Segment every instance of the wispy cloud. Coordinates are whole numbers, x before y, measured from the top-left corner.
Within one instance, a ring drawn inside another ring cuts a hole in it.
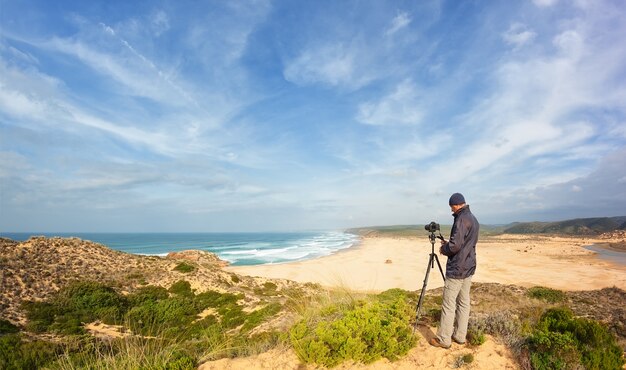
[[[0,26],[0,143],[1,229],[73,229],[101,223],[101,229],[132,228],[132,220],[146,220],[139,227],[168,224],[171,230],[216,230],[285,229],[424,222],[450,216],[445,205],[450,192],[463,191],[483,222],[503,222],[536,217],[553,218],[618,212],[604,194],[622,194],[626,112],[626,11],[613,1],[582,2],[545,1],[519,2],[500,8],[485,4],[442,3],[437,0],[405,4],[376,2],[365,7],[346,2],[293,4],[289,2],[226,2],[187,4],[166,1],[150,7],[111,1],[106,14],[93,7],[71,4],[56,6],[26,0],[25,5],[2,4],[8,20]]]
[[[404,12],[402,12],[397,15],[397,16],[393,18],[391,26],[387,29],[385,33],[389,36],[394,34],[400,30],[404,28],[411,23],[411,18],[408,13]]]
[[[337,42],[337,44],[325,45],[319,48],[305,50],[305,51],[287,65],[284,72],[285,79],[300,85],[314,84],[319,83],[334,86],[351,85],[349,86],[359,87],[368,82],[369,78],[356,76],[355,65],[357,56],[351,47]]]
[[[363,103],[359,107],[358,114],[356,118],[359,122],[372,125],[396,125],[401,124],[416,125],[420,123],[422,118],[424,109],[421,105],[420,95],[416,87],[412,82],[407,80],[400,83],[396,86],[394,90],[387,95],[382,97],[379,101]]]
[[[503,34],[503,38],[506,42],[515,46],[520,47],[530,42],[535,38],[536,34],[534,31],[528,29],[526,25],[517,22],[512,24],[508,30]]]
[[[550,7],[556,4],[559,0],[532,0],[534,4],[538,6],[539,7]]]

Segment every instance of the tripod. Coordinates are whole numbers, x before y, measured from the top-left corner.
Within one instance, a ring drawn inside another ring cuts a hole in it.
[[[445,276],[438,258],[434,251],[434,246],[436,237],[434,231],[430,231],[429,239],[431,244],[431,251],[424,280],[423,285],[417,306],[416,313],[416,327],[420,316],[420,312],[422,307],[423,300],[427,285],[430,271],[434,266],[434,262],[436,261],[438,267],[444,281],[445,281]],[[442,240],[443,240],[443,236],[439,236]]]

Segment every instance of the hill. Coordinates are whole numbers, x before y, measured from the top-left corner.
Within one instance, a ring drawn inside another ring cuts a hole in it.
[[[18,242],[0,237],[0,292],[0,318],[22,325],[25,320],[24,311],[20,309],[22,302],[47,300],[61,289],[76,281],[97,281],[111,286],[122,292],[132,292],[149,285],[167,288],[179,280],[186,280],[196,293],[211,291],[239,293],[263,289],[267,279],[239,276],[221,269],[226,263],[212,253],[201,251],[187,251],[170,254],[166,257],[136,255],[113,250],[101,244],[74,238],[55,238],[33,237],[26,241]],[[285,280],[277,282],[278,286],[288,288],[299,284]],[[246,306],[252,306],[259,300],[250,295]]]
[[[598,235],[610,233],[617,231],[626,231],[626,216],[613,217],[583,218],[551,222],[516,222],[505,225],[498,225],[480,224],[480,230],[481,236],[504,234],[542,234],[565,235]],[[424,225],[391,225],[389,226],[376,226],[348,229],[347,231],[355,234],[364,236],[399,237],[428,237],[428,232],[424,229]],[[451,225],[440,224],[441,232],[446,238],[449,234],[451,229]]]
[[[626,215],[619,217],[583,218],[562,221],[550,222],[524,222],[514,223],[504,228],[503,233],[520,234],[555,234],[578,235],[598,235],[619,230],[626,230]]]

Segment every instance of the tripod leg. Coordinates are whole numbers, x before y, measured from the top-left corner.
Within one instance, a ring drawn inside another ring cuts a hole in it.
[[[443,270],[438,258],[439,257],[435,254],[433,254],[437,263],[439,270],[444,281],[445,281],[445,273],[444,275]]]
[[[419,319],[425,291],[427,286],[429,275],[431,267],[434,263],[433,258],[437,258],[437,256],[433,253],[434,254],[430,254],[429,260],[427,266],[425,277],[423,284],[416,311],[416,326]],[[438,261],[437,259],[437,263],[439,263]]]

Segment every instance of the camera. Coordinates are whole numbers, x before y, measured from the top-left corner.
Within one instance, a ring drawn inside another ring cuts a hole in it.
[[[425,226],[425,230],[429,232],[433,233],[439,230],[440,230],[440,225],[437,223],[433,221],[432,222],[426,225]]]

